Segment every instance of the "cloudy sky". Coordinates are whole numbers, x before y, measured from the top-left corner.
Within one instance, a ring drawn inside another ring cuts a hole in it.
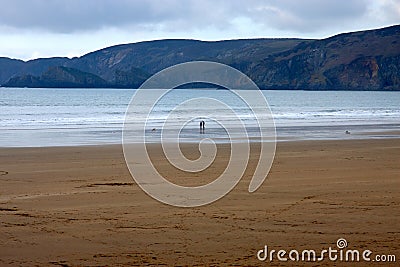
[[[24,59],[55,56],[79,56],[91,51],[117,44],[168,38],[180,38],[210,40],[268,37],[324,38],[338,33],[383,27],[400,23],[400,0],[225,0],[53,0],[0,0],[0,56]]]

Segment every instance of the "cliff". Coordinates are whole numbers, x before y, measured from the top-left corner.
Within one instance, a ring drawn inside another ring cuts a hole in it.
[[[108,87],[108,83],[103,79],[93,74],[81,71],[76,69],[59,66],[60,67],[51,67],[45,72],[41,76],[36,76],[28,74],[11,78],[4,86],[9,87],[23,87],[46,88],[55,88],[59,87],[66,88],[83,88],[104,87]]]
[[[90,53],[78,58],[60,58],[38,59],[25,62],[20,60],[0,58],[0,85],[12,87],[93,87],[136,88],[151,75],[167,67],[180,63],[196,60],[208,60],[223,63],[239,69],[252,78],[261,89],[348,90],[400,90],[400,25],[380,29],[341,34],[321,40],[287,39],[256,39],[207,42],[195,40],[160,40],[113,46]]]

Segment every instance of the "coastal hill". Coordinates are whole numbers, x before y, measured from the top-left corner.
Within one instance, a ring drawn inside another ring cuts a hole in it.
[[[91,87],[136,88],[151,75],[167,67],[180,63],[196,60],[208,60],[227,64],[242,71],[255,81],[261,89],[345,90],[400,90],[400,24],[386,28],[341,34],[323,40],[297,39],[254,39],[207,42],[195,40],[158,40],[113,46],[90,53],[78,58],[51,58],[26,61],[0,57],[0,85],[7,87]]]

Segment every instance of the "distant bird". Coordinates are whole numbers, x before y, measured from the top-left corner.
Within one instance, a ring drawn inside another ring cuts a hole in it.
[[[152,132],[155,132],[156,130],[156,128],[154,128],[153,127]]]
[[[350,134],[350,131],[346,130],[345,132],[346,134]]]

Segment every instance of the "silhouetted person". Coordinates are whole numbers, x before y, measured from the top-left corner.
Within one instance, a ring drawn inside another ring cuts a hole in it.
[[[204,135],[205,131],[205,123],[202,119],[202,121],[200,121],[200,133],[203,133]]]

